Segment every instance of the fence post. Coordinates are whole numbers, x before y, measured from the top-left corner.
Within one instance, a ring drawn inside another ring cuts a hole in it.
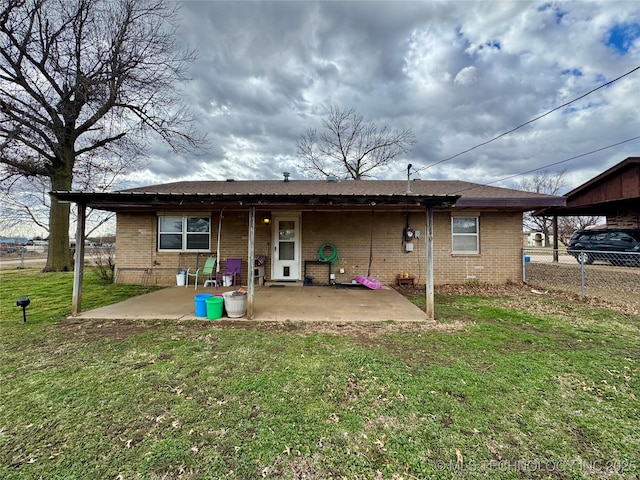
[[[580,264],[581,266],[581,297],[584,301],[585,295],[585,260],[583,256],[582,255]]]

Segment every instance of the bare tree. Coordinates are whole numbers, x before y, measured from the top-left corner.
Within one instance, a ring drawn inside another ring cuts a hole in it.
[[[180,82],[186,80],[185,67],[194,57],[193,52],[179,48],[177,42],[176,5],[162,0],[3,0],[0,10],[0,162],[3,166],[2,178],[6,180],[18,176],[47,178],[53,191],[68,191],[78,185],[78,181],[100,168],[107,169],[123,160],[130,161],[143,151],[150,134],[156,134],[176,151],[195,147],[204,139],[194,133],[192,120],[179,94]],[[64,271],[73,267],[69,246],[69,205],[52,200],[49,212],[49,246],[46,271]]]
[[[573,233],[573,232],[592,226],[600,225],[604,217],[598,216],[569,216],[567,217],[560,217],[558,223],[558,227],[559,241],[565,245],[567,245],[568,241]]]
[[[49,224],[48,219],[51,206],[51,198],[48,193],[51,189],[49,178],[43,177],[23,177],[15,176],[0,182],[0,204],[2,204],[2,214],[0,218],[0,228],[10,230],[17,229],[25,232],[25,225],[35,226],[47,233],[45,238],[49,237]],[[88,209],[86,216],[86,228],[85,237],[89,236],[115,218],[115,213],[98,210]],[[92,187],[91,182],[84,182],[84,186],[79,184],[76,189],[86,191],[107,190],[104,184],[100,188]],[[77,219],[77,209],[70,207],[70,225]],[[89,177],[95,180],[97,175],[93,174]]]
[[[545,171],[535,173],[532,177],[523,178],[518,184],[518,188],[525,191],[551,195],[559,195],[561,190],[565,185],[565,180],[566,170],[555,172]],[[545,245],[549,245],[549,238],[552,232],[553,224],[553,218],[548,216],[534,216],[529,212],[525,212],[523,219],[525,229],[542,232],[545,240]]]
[[[555,173],[546,171],[537,173],[532,177],[525,178],[518,183],[518,187],[522,190],[545,194],[555,195],[559,195],[565,184],[566,169]],[[576,230],[599,224],[603,218],[599,216],[565,216],[558,219],[558,239],[561,243],[566,244],[572,233]],[[524,219],[524,227],[530,230],[542,232],[545,237],[545,245],[549,245],[549,237],[551,234],[553,218],[546,216],[535,217],[529,212],[525,212]]]
[[[49,238],[49,216],[52,198],[48,194],[51,190],[51,182],[48,177],[40,176],[30,176],[10,175],[0,179],[0,202],[3,206],[3,214],[0,218],[0,228],[10,228],[19,227],[22,231],[25,225],[34,225],[47,232]],[[106,191],[111,190],[122,175],[130,170],[135,162],[127,162],[126,159],[111,156],[111,162],[105,162],[99,159],[94,159],[90,153],[76,159],[74,183],[74,189],[81,191]],[[91,235],[104,225],[115,219],[115,213],[89,209],[86,213],[86,225],[85,238]],[[77,209],[71,206],[70,211],[70,226],[77,220]]]
[[[310,128],[297,143],[298,154],[301,158],[300,167],[304,173],[314,176],[333,176],[357,180],[372,176],[373,171],[387,165],[400,155],[409,152],[416,139],[410,130],[391,130],[387,126],[379,127],[372,122],[365,122],[363,116],[350,109],[341,109],[335,106],[330,108],[326,119],[322,123],[324,129],[320,132]]]

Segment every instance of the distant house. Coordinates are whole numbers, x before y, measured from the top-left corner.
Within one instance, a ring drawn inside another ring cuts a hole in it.
[[[406,274],[419,284],[427,281],[427,259],[432,262],[434,284],[464,283],[472,280],[494,284],[522,279],[522,211],[564,206],[565,200],[561,197],[487,186],[460,181],[396,181],[388,180],[332,181],[286,179],[282,181],[200,181],[169,183],[107,193],[53,192],[59,199],[73,201],[83,206],[117,212],[116,280],[123,283],[175,284],[177,270],[202,267],[207,257],[218,255],[222,271],[228,258],[242,258],[241,280],[246,284],[250,273],[270,281],[350,282],[356,276],[373,277],[384,284],[395,284],[398,276]],[[257,258],[265,261],[259,270],[250,271],[248,265]],[[331,279],[327,265],[317,263],[318,258],[331,258]],[[433,231],[432,240],[426,235]]]
[[[539,231],[530,231],[523,234],[523,247],[548,247],[547,243],[545,240],[545,236],[543,232]],[[549,246],[551,246],[553,242],[553,236],[549,234]]]

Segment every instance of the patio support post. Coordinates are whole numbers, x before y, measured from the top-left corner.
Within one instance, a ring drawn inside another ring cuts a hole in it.
[[[426,287],[425,291],[426,301],[426,313],[427,319],[432,320],[435,318],[434,311],[434,279],[433,256],[433,207],[429,206],[426,211]]]
[[[553,243],[553,262],[558,262],[558,251],[559,247],[558,230],[558,216],[554,214],[553,219],[552,227]]]
[[[86,204],[77,204],[77,218],[76,243],[74,269],[72,300],[72,315],[74,316],[78,315],[81,311],[82,290],[84,266],[85,247],[84,242],[86,219]]]
[[[248,279],[247,318],[251,320],[254,318],[254,295],[255,273],[255,230],[256,206],[250,206],[249,211],[249,221],[248,244]]]

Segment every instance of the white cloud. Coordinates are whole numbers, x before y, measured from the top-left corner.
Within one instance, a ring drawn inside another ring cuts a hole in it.
[[[627,51],[622,53],[608,42],[615,26],[640,24],[640,4],[622,0],[582,2],[268,2],[185,2],[182,11],[185,41],[200,50],[200,58],[192,67],[193,82],[183,87],[201,117],[199,128],[209,134],[213,148],[205,158],[162,158],[156,149],[146,183],[189,178],[278,178],[285,166],[295,179],[295,142],[308,127],[318,126],[329,105],[355,108],[368,119],[390,127],[411,128],[419,141],[412,153],[378,177],[403,178],[407,163],[424,167],[485,141],[582,94],[640,65],[640,40],[627,32]],[[489,182],[593,150],[638,135],[640,112],[640,71],[623,80],[502,139],[420,173],[423,178],[447,178]],[[572,181],[581,182],[628,156],[638,155],[640,145],[638,141],[564,164]]]
[[[477,68],[473,66],[464,67],[464,68],[458,72],[454,79],[454,84],[461,86],[469,86],[475,84],[478,78]]]

